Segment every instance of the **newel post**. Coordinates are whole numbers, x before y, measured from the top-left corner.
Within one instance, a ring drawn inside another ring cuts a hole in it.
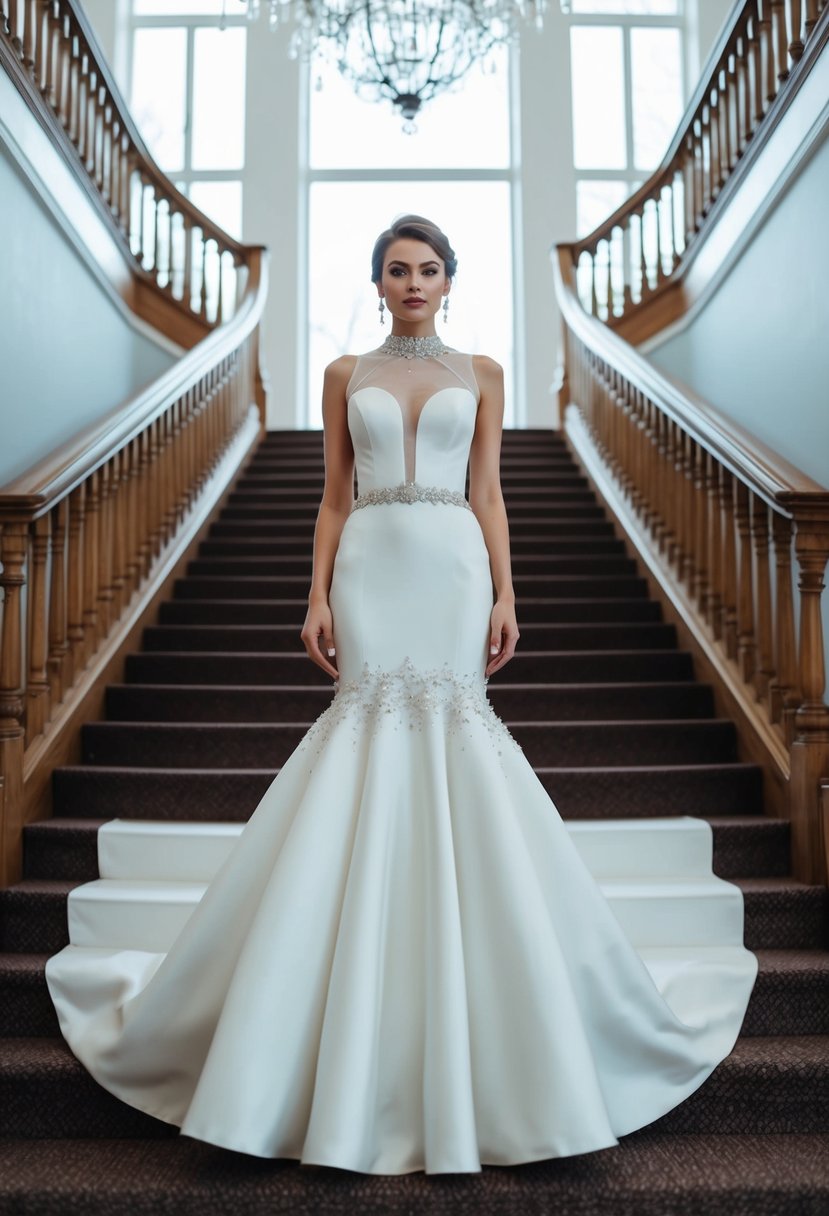
[[[824,836],[821,783],[829,774],[829,708],[823,700],[826,682],[825,653],[821,614],[821,597],[829,554],[829,505],[794,502],[793,507],[796,524],[795,549],[799,571],[800,611],[799,667],[802,698],[794,719],[795,736],[791,751],[790,809],[792,837],[792,860],[795,877],[804,882],[827,883],[827,843]]]
[[[17,880],[20,874],[23,813],[24,717],[22,598],[27,550],[27,527],[25,523],[9,523],[0,527],[0,587],[3,595],[0,640],[0,886],[5,886]]]

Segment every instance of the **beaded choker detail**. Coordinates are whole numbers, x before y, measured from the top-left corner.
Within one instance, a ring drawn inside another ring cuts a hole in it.
[[[415,337],[390,334],[379,348],[380,353],[400,356],[408,359],[433,357],[442,354],[450,353],[450,349],[438,335],[432,335],[421,337]]]

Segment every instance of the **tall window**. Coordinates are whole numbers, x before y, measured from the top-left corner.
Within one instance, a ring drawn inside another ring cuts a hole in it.
[[[572,0],[572,16],[570,29],[574,164],[576,172],[578,236],[589,232],[618,207],[658,165],[674,133],[683,112],[682,0]]]
[[[513,425],[514,409],[512,193],[515,179],[511,150],[508,53],[499,54],[494,71],[473,71],[456,91],[439,96],[425,105],[414,135],[403,134],[400,119],[388,103],[369,104],[358,98],[334,68],[314,69],[310,79],[308,165],[304,176],[307,190],[308,327],[308,426],[320,427],[322,376],[325,365],[340,354],[374,349],[389,330],[380,328],[376,290],[370,282],[370,255],[374,240],[396,215],[412,212],[426,215],[446,231],[459,257],[459,270],[451,294],[448,324],[438,318],[438,331],[451,347],[489,354],[504,365],[507,388],[505,425]]]
[[[242,238],[242,174],[244,169],[245,125],[246,22],[243,13],[222,18],[223,0],[132,0],[129,75],[130,108],[150,151],[159,165],[193,202],[231,235]]]

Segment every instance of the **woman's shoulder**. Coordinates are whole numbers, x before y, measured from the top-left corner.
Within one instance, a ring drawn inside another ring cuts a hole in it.
[[[336,383],[348,381],[353,373],[359,356],[347,354],[339,357],[327,365],[325,369],[325,378],[330,381]]]
[[[480,381],[496,381],[503,376],[503,367],[497,361],[486,355],[476,354],[471,356],[472,362],[476,377]]]

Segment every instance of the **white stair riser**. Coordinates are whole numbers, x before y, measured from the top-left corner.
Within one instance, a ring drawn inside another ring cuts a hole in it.
[[[175,884],[158,884],[156,889],[114,880],[85,884],[70,893],[68,910],[70,939],[73,945],[117,947],[166,952],[183,927],[205,888],[195,883],[189,889]],[[624,892],[614,892],[612,882],[605,891],[610,904],[630,940],[637,946],[740,945],[743,938],[743,904],[740,890],[712,879],[711,891],[702,891],[698,882],[690,893],[668,888],[655,894],[643,884],[641,892],[632,891],[627,883]]]
[[[115,821],[103,825],[98,834],[99,872],[102,878],[160,881],[208,882],[217,873],[243,829],[243,824],[184,824]],[[596,878],[619,877],[689,876],[711,874],[712,836],[709,825],[703,820],[680,818],[672,820],[638,821],[611,821],[598,825],[591,822],[569,821],[566,825],[572,839],[589,870]]]

